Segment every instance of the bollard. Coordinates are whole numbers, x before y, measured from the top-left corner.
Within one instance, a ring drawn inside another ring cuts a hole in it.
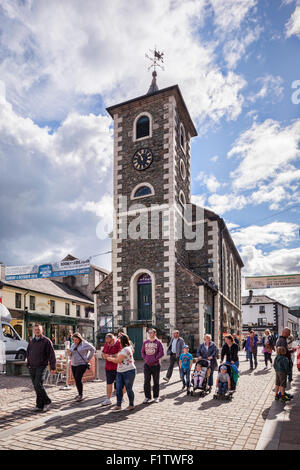
[[[91,382],[99,382],[101,381],[100,377],[99,368],[99,353],[101,356],[101,349],[100,351],[96,351],[95,353],[96,367],[96,378]]]

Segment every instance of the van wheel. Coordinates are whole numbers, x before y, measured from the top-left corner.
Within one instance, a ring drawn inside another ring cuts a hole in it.
[[[16,356],[16,359],[24,361],[26,360],[26,352],[24,351],[19,351]]]

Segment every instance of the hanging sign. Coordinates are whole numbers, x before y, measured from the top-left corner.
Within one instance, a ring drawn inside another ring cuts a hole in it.
[[[271,288],[292,287],[296,287],[300,286],[300,274],[296,274],[292,275],[288,275],[268,276],[251,276],[245,278],[245,289],[258,289]]]

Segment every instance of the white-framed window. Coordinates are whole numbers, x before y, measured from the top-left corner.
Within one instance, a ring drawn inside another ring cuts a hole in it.
[[[146,112],[142,112],[135,118],[133,128],[133,139],[134,141],[138,141],[146,139],[152,137],[152,117],[150,113]]]
[[[153,186],[149,183],[144,182],[139,184],[132,190],[131,195],[131,200],[136,199],[138,199],[146,197],[153,196],[155,193]]]
[[[183,191],[181,190],[180,189],[179,196],[179,201],[183,207],[186,205],[186,199]]]
[[[186,169],[184,161],[181,158],[180,163],[180,171],[182,179],[185,180],[186,178]]]

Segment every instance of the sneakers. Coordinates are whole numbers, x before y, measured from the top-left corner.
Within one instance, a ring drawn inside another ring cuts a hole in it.
[[[40,408],[36,406],[36,407],[33,408],[33,411],[36,412],[42,412],[43,410],[43,408]]]
[[[191,393],[188,387],[187,391],[187,395],[191,395],[189,394]]]
[[[130,406],[130,405],[124,410],[127,411],[131,411],[135,409],[135,407],[134,406]]]
[[[182,390],[185,390],[186,386],[184,384],[182,387]]]
[[[42,411],[45,412],[49,411],[50,407],[50,404],[47,404],[46,406],[45,404]]]
[[[105,406],[112,405],[112,403],[110,399],[108,398],[106,398],[101,404],[101,406]]]
[[[149,398],[145,398],[143,402],[143,404],[146,404],[150,402],[152,400]]]
[[[164,377],[163,379],[164,381],[169,382],[170,379],[168,377]]]
[[[83,399],[84,398],[80,395],[79,395],[75,397],[75,401],[78,402],[82,401]]]
[[[117,406],[115,406],[112,410],[113,412],[117,412],[121,411],[121,407]]]
[[[158,398],[154,398],[154,402],[157,403],[159,403],[159,398],[157,397]]]

